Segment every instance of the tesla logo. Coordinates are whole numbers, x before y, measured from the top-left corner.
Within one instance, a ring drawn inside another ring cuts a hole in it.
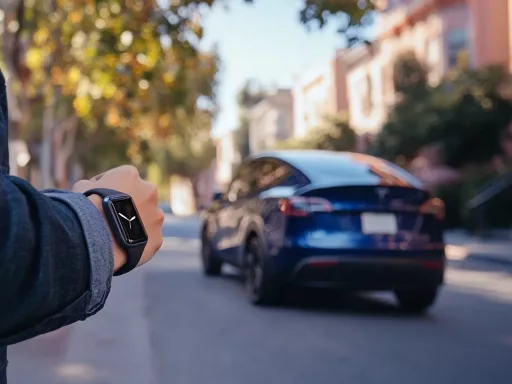
[[[376,192],[379,197],[379,200],[382,201],[388,194],[389,193],[389,189],[387,188],[378,188],[377,187]]]

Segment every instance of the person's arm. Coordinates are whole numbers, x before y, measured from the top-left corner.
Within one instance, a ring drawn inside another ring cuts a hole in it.
[[[0,345],[12,344],[56,329],[91,316],[102,308],[109,293],[114,266],[113,243],[111,235],[103,216],[93,203],[81,194],[59,191],[39,192],[23,180],[8,176],[0,176]]]

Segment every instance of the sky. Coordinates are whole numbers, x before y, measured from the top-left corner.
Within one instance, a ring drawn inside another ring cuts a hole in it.
[[[324,64],[334,56],[336,49],[342,46],[343,40],[336,32],[336,25],[327,26],[325,29],[308,31],[299,21],[299,10],[303,0],[255,0],[253,5],[247,4],[240,0],[231,0],[218,3],[209,11],[204,14],[205,32],[203,45],[206,49],[217,45],[222,63],[218,98],[221,110],[214,124],[213,132],[215,136],[236,128],[238,123],[238,109],[236,99],[237,93],[248,79],[254,79],[267,86],[291,87],[294,76],[304,71]],[[225,4],[229,4],[229,9],[225,9]]]

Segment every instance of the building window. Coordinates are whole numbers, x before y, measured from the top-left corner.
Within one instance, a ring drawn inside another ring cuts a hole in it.
[[[457,29],[452,29],[448,31],[446,39],[447,49],[448,68],[455,67],[458,63],[459,57],[462,53],[468,49],[468,36],[466,28],[459,28]]]

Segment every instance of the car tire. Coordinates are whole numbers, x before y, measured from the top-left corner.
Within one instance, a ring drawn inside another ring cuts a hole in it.
[[[201,256],[204,274],[208,276],[220,276],[222,268],[222,263],[215,255],[211,241],[208,236],[206,227],[203,231],[201,238]]]
[[[399,303],[401,309],[406,312],[411,313],[423,313],[430,307],[434,304],[437,296],[437,288],[429,288],[431,289],[411,290],[401,290],[395,291],[395,295]]]
[[[247,243],[244,258],[245,287],[250,300],[253,304],[262,306],[276,304],[278,300],[278,287],[271,274],[268,264],[265,263],[265,256],[263,247],[257,236],[252,236]]]

